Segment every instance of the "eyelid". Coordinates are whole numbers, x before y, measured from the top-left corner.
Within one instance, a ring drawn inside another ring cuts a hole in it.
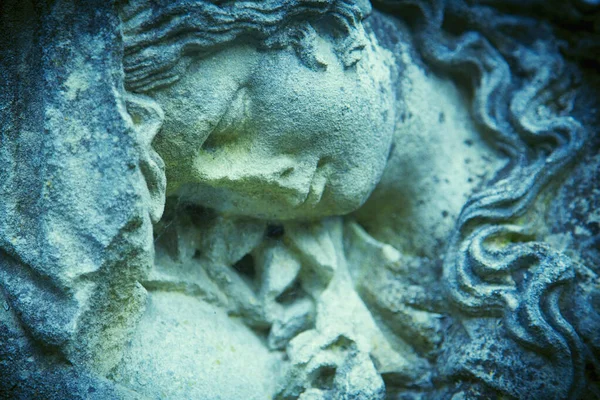
[[[228,134],[238,132],[242,127],[248,116],[249,97],[247,87],[241,87],[236,93],[228,108],[213,131],[212,135],[217,134],[217,135]]]

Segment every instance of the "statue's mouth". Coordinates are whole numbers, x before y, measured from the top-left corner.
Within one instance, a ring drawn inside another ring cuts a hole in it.
[[[311,178],[309,188],[305,198],[301,206],[310,207],[315,207],[322,199],[326,189],[328,180],[327,176],[330,168],[328,157],[324,157],[319,160]]]

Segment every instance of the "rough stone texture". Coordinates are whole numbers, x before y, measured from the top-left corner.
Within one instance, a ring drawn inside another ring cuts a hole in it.
[[[39,351],[49,352],[52,356],[105,374],[117,363],[126,340],[144,310],[145,290],[137,283],[152,263],[152,233],[144,191],[146,186],[138,165],[138,144],[127,118],[119,91],[122,86],[121,49],[113,44],[118,38],[118,20],[111,4],[91,3],[79,14],[68,1],[37,5],[27,2],[9,2],[2,5],[2,133],[0,155],[2,166],[0,216],[1,263],[0,272],[9,312],[14,313],[32,341],[41,345]],[[3,379],[13,379],[3,373]]]
[[[600,7],[592,1],[302,0],[224,1],[210,0],[6,1],[0,7],[0,398],[74,399],[78,398],[323,399],[600,398],[600,233],[599,78]]]

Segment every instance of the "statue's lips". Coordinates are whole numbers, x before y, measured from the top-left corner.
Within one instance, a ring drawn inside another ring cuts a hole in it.
[[[309,207],[313,207],[317,205],[321,200],[326,189],[328,180],[327,177],[327,171],[325,166],[320,165],[323,163],[319,162],[312,175],[310,182],[308,191],[301,206]]]

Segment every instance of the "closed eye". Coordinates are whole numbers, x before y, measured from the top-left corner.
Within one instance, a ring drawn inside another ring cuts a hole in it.
[[[213,134],[221,135],[234,132],[238,130],[247,118],[249,97],[247,87],[241,87],[236,93],[227,110],[223,115],[214,130]]]
[[[215,128],[203,144],[203,149],[210,152],[219,149],[239,137],[240,133],[244,132],[244,125],[248,119],[249,101],[249,95],[246,87],[241,87],[234,96],[227,110],[223,115]]]

